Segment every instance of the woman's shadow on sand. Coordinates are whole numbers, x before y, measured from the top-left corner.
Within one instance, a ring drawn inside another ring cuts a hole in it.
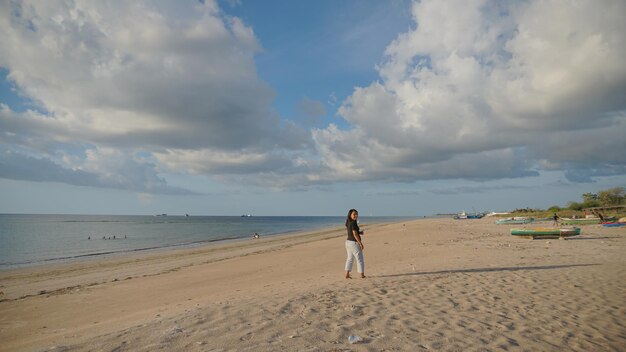
[[[601,265],[602,264],[572,264],[570,265],[560,265],[538,266],[505,267],[493,268],[483,268],[461,269],[443,270],[439,271],[423,272],[404,273],[398,274],[380,275],[376,277],[392,277],[411,276],[426,275],[443,274],[466,273],[500,272],[501,271],[521,271],[544,270],[565,269],[563,268],[581,267]]]

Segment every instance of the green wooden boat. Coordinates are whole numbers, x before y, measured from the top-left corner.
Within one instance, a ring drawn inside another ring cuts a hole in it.
[[[534,218],[524,217],[512,217],[514,218],[510,218],[500,219],[495,221],[496,224],[525,224],[530,223],[534,221]]]
[[[581,225],[598,224],[602,222],[609,222],[617,220],[617,218],[613,217],[609,217],[602,220],[599,218],[592,218],[576,219],[562,218],[560,221],[561,224],[568,225]]]
[[[580,235],[582,229],[575,227],[569,228],[517,228],[511,229],[511,234],[515,236],[523,236],[533,238],[562,238]]]

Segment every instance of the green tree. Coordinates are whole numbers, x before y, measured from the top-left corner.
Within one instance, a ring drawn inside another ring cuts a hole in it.
[[[549,212],[554,213],[561,211],[561,210],[560,206],[554,205],[555,206],[551,206],[548,210]]]
[[[569,202],[567,208],[567,209],[576,211],[580,211],[584,208],[583,204],[576,202]]]
[[[623,204],[626,200],[626,190],[622,187],[617,187],[606,190],[598,192],[598,199],[602,206],[610,206],[619,205]]]
[[[591,199],[589,200],[585,200],[581,205],[583,209],[585,208],[589,208],[598,207],[602,206],[602,204],[599,200],[595,200]]]
[[[586,193],[582,195],[583,201],[584,203],[589,202],[596,200],[598,200],[598,195],[593,193]]]

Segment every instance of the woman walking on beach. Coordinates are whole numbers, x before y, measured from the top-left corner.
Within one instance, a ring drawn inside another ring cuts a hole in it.
[[[364,246],[362,242],[361,236],[364,232],[360,230],[357,223],[358,215],[358,211],[351,208],[346,219],[345,225],[347,229],[347,238],[345,245],[347,253],[347,257],[345,267],[345,279],[351,279],[350,273],[352,269],[353,262],[356,257],[357,263],[357,270],[360,274],[361,278],[365,278],[364,270],[365,266],[364,262],[363,253]]]

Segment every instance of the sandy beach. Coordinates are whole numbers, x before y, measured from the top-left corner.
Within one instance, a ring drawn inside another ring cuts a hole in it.
[[[584,225],[582,235],[566,240],[517,238],[510,235],[511,226],[494,224],[493,217],[476,220],[428,219],[363,226],[367,279],[343,279],[345,229],[339,227],[316,232],[218,244],[193,249],[175,250],[42,267],[0,271],[0,351],[410,351],[626,351],[626,229]],[[351,334],[363,339],[353,345],[347,341]]]

